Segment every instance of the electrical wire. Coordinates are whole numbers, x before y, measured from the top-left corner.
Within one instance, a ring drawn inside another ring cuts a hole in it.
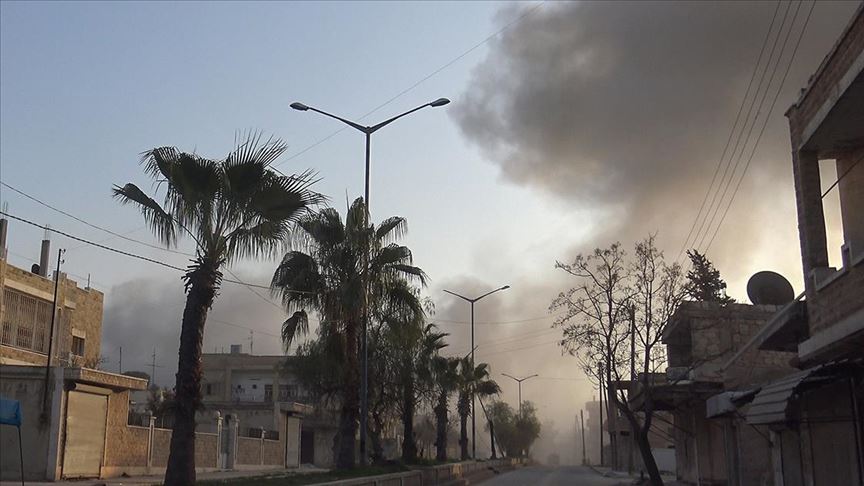
[[[797,53],[816,4],[815,0],[811,5],[804,23],[799,35],[776,93],[773,99],[758,136],[730,199],[719,222],[706,247],[704,248],[703,253],[710,249],[731,207],[750,166],[766,128],[771,115],[776,105]]]
[[[188,269],[165,263],[154,259],[111,247],[82,238],[60,230],[25,219],[4,211],[0,211],[1,214],[15,220],[68,238],[83,243],[111,252],[157,265],[186,273]],[[269,286],[247,283],[237,279],[222,279],[226,282],[257,288],[270,290]],[[286,290],[287,292],[314,295],[314,292],[301,291],[295,290]]]
[[[535,6],[529,9],[512,21],[474,45],[454,58],[387,100],[361,116],[357,120],[361,120],[373,114],[414,89],[421,84],[462,59],[472,52],[528,17],[545,5],[545,0]],[[347,126],[343,126],[326,136],[316,141],[298,152],[293,154],[277,164],[272,167],[286,163],[304,154],[314,148],[331,139],[348,128]]]
[[[779,51],[776,63],[771,67],[778,44],[783,32],[789,12],[793,4],[788,3],[776,37],[774,39],[768,60],[757,85],[756,95],[751,102],[745,117],[745,123],[738,135],[732,153],[732,157],[735,161],[733,166],[731,158],[727,165],[721,178],[721,182],[709,205],[709,210],[696,233],[693,244],[697,248],[701,248],[710,231],[724,201],[754,130],[762,108],[777,72],[784,52],[799,12],[802,2],[799,2],[796,9],[782,45]],[[771,75],[763,93],[759,96],[765,77],[770,69]],[[751,113],[756,106],[758,98],[758,105],[748,130],[747,128]],[[747,131],[742,143],[742,135]],[[740,145],[741,151],[736,157]],[[729,176],[728,182],[726,178],[727,172]]]
[[[759,67],[772,32],[782,2],[778,0],[767,32],[764,39],[749,81],[737,113],[735,119],[733,126],[730,132],[720,158],[717,163],[713,176],[694,220],[678,254],[676,261],[679,261],[689,242],[695,228],[699,221],[708,198],[711,193],[715,182],[734,135],[737,129],[741,114],[748,98],[754,81],[759,70]],[[731,163],[731,156],[729,160]]]

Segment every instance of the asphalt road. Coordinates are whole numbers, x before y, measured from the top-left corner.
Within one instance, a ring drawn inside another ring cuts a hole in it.
[[[571,466],[552,467],[534,466],[514,470],[482,482],[483,486],[556,486],[560,485],[587,486],[609,486],[622,483],[622,478],[607,478],[603,477],[587,467]]]

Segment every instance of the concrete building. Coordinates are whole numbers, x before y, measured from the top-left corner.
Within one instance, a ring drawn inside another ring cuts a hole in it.
[[[202,399],[206,409],[199,414],[203,423],[210,423],[218,412],[226,421],[238,423],[242,435],[258,436],[263,428],[266,434],[278,435],[285,416],[303,415],[303,420],[299,430],[300,462],[329,468],[333,463],[333,442],[338,426],[337,411],[316,405],[290,370],[290,358],[283,355],[267,356],[252,355],[243,353],[240,345],[232,345],[232,353],[205,353],[202,357]]]
[[[747,426],[737,413],[721,413],[708,405],[714,397],[738,398],[739,390],[751,390],[755,384],[795,371],[788,363],[795,355],[782,351],[751,350],[743,353],[739,352],[780,308],[776,306],[737,304],[720,305],[716,303],[683,302],[666,325],[662,339],[667,348],[668,365],[666,382],[649,389],[654,409],[672,415],[676,472],[679,481],[689,484],[723,484],[750,485],[771,484],[773,479],[770,463],[770,444],[763,438],[769,431]],[[645,390],[635,393],[630,403],[637,408],[645,403]],[[739,358],[734,366],[724,366],[735,355]]]
[[[864,9],[863,4],[788,113],[805,292],[782,309],[727,364],[728,368],[739,365],[740,355],[757,350],[787,352],[794,356],[795,371],[775,380],[763,383],[736,401],[748,424],[769,429],[771,467],[776,485],[807,485],[862,484],[864,478],[864,332],[864,163]],[[823,203],[823,185],[820,179],[820,161],[832,161],[836,166],[838,180],[832,189],[839,192],[843,245],[837,249],[828,248]],[[829,266],[829,252],[839,251],[838,267]]]
[[[47,361],[54,297],[54,279],[48,269],[56,255],[50,253],[50,242],[45,239],[42,243],[42,260],[29,271],[9,264],[5,258],[0,258],[0,344],[0,364],[30,365],[45,366]],[[102,329],[103,293],[88,287],[82,288],[74,281],[61,272],[57,290],[57,308],[52,351],[54,358],[69,365],[96,367],[100,357]]]

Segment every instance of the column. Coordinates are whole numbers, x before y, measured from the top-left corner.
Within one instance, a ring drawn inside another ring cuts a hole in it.
[[[864,148],[859,150],[846,152],[838,156],[836,160],[837,176],[842,177],[838,184],[842,223],[843,227],[844,242],[849,249],[856,254],[864,252],[864,215],[864,159]]]
[[[155,417],[151,414],[149,417],[149,423],[147,457],[147,470],[148,474],[151,473],[153,454],[154,431],[155,427]]]
[[[216,450],[216,465],[217,469],[221,469],[225,467],[225,461],[222,455],[223,447],[223,418],[220,412],[217,412],[216,421],[216,441],[217,445]]]
[[[815,287],[811,273],[818,268],[828,268],[827,242],[824,215],[821,196],[821,184],[818,158],[815,152],[803,151],[794,151],[793,156],[793,167],[797,206],[799,234],[802,256],[802,262],[806,292],[808,297],[812,297]]]

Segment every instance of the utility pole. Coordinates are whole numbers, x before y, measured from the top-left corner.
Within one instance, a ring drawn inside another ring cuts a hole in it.
[[[119,349],[119,373],[122,374],[122,346],[120,346]]]
[[[57,305],[60,270],[60,266],[62,262],[61,258],[65,250],[60,248],[58,252],[56,269],[54,275],[54,288],[52,312],[51,325],[49,333],[49,341],[48,352],[46,361],[45,380],[43,394],[43,413],[47,413],[51,360],[53,353],[53,343],[54,331],[56,323],[57,313]]]
[[[584,410],[580,410],[580,420],[581,424],[580,431],[581,429],[582,447],[582,465],[586,465],[586,444],[585,440],[584,417]]]
[[[250,355],[254,355],[254,331],[250,330]]]
[[[155,384],[155,380],[156,374],[155,376],[156,362],[156,348],[154,347],[152,355],[151,370],[151,383]]]
[[[523,382],[531,378],[540,376],[536,374],[532,375],[522,378],[517,378],[506,373],[502,373],[502,375],[515,380],[518,384],[518,389],[519,411],[519,415],[522,416],[522,398],[521,387]]]
[[[506,285],[486,293],[478,297],[472,299],[448,290],[442,289],[444,292],[464,300],[470,304],[471,344],[471,351],[470,352],[472,373],[475,368],[474,352],[476,349],[474,342],[474,304],[485,297],[497,292],[509,289],[510,285]],[[475,420],[476,398],[475,394],[472,389],[471,396],[472,400],[471,405],[472,435],[472,458],[476,460],[476,422]]]
[[[599,401],[600,409],[599,407],[600,427],[599,433],[600,439],[600,466],[604,465],[604,442],[603,438],[604,434],[603,425],[603,417],[604,413],[603,404],[603,382],[602,369],[603,367],[601,362],[600,369],[599,378]]]
[[[630,375],[631,382],[635,382],[637,379],[635,369],[635,338],[636,328],[635,305],[630,305],[630,319],[631,323],[630,334],[630,357],[631,371]]]

